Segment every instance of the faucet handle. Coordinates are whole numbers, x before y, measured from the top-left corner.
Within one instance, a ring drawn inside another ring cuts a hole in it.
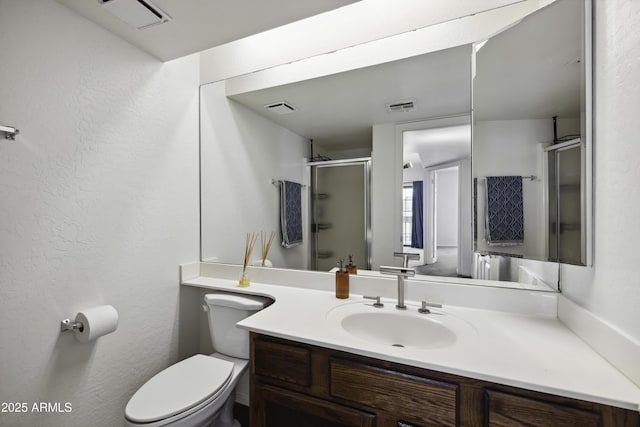
[[[418,313],[419,312],[423,314],[428,314],[431,312],[430,311],[427,307],[439,308],[443,308],[441,304],[432,303],[428,303],[425,299],[424,301],[423,299],[421,308],[418,309]]]
[[[394,257],[399,257],[403,258],[403,267],[407,268],[408,266],[408,261],[411,260],[419,260],[420,258],[420,254],[416,253],[395,252],[393,253]]]
[[[415,269],[411,268],[404,267],[386,266],[380,266],[380,273],[393,275],[405,277],[415,277]]]
[[[381,303],[381,297],[379,296],[363,296],[364,300],[365,299],[375,300],[375,303],[373,303],[373,307],[380,308],[384,307],[384,305],[385,304]]]

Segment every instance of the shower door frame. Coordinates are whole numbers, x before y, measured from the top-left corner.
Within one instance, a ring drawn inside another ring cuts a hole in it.
[[[561,219],[559,198],[560,198],[559,184],[557,180],[560,173],[560,166],[558,156],[559,152],[575,149],[579,149],[581,158],[580,187],[580,240],[581,263],[576,265],[589,266],[590,258],[590,244],[588,238],[588,231],[589,212],[591,208],[589,205],[589,200],[586,196],[586,188],[589,182],[586,175],[585,164],[589,164],[584,160],[588,154],[584,143],[580,137],[572,140],[548,146],[543,149],[545,155],[554,155],[553,172],[549,164],[548,156],[544,158],[545,166],[548,175],[547,180],[553,174],[555,178],[554,183],[554,193],[556,197],[552,206],[551,193],[548,182],[545,188],[545,197],[547,208],[545,218],[546,234],[546,257],[548,261],[562,263],[559,257],[559,246],[560,224]],[[551,258],[551,241],[550,234],[552,218],[555,218],[557,231],[555,254],[555,258]]]
[[[371,167],[372,161],[370,156],[361,158],[308,162],[307,165],[310,169],[311,183],[311,219],[310,223],[313,224],[317,223],[318,209],[316,197],[317,175],[318,168],[352,166],[363,165],[364,181],[364,224],[365,260],[364,270],[371,270],[371,239],[372,235],[371,224]],[[311,250],[309,254],[311,269],[315,271],[317,266],[318,240],[316,234],[310,229],[312,238]]]

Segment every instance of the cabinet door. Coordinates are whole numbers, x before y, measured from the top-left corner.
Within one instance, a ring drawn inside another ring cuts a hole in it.
[[[485,395],[487,408],[486,419],[486,425],[490,427],[516,427],[520,426],[551,427],[561,426],[566,427],[598,427],[602,425],[601,416],[596,413],[551,403],[536,400],[515,395],[487,390]]]
[[[311,386],[311,351],[309,348],[286,343],[277,342],[267,339],[256,338],[253,345],[254,349],[252,358],[253,374],[286,383],[307,387]]]
[[[257,427],[374,427],[376,415],[347,407],[276,387],[256,384],[254,397],[256,402],[252,402],[251,426]]]
[[[398,425],[411,425],[449,427],[458,425],[457,414],[458,385],[429,379],[391,370],[366,365],[336,358],[330,358],[330,395],[334,398],[377,410],[378,414],[393,415]]]

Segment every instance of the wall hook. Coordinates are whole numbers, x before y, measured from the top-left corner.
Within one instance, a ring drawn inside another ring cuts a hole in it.
[[[14,127],[0,125],[0,132],[4,132],[5,134],[5,139],[11,140],[15,140],[15,136],[19,134],[20,130]]]

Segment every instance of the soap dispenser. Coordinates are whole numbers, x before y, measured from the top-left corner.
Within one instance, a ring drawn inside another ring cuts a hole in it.
[[[357,274],[357,267],[353,262],[353,255],[350,254],[349,257],[349,263],[346,267],[347,272],[350,274],[358,275]]]
[[[336,271],[336,298],[345,299],[349,297],[349,274],[346,269],[344,264],[344,260],[340,260],[339,267],[338,271]]]

